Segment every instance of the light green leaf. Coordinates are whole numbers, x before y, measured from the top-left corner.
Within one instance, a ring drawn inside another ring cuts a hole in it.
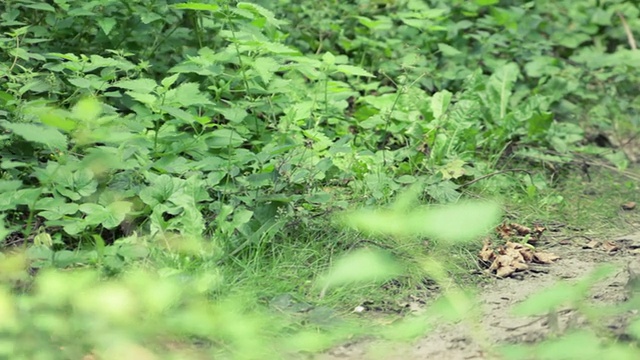
[[[165,78],[161,80],[161,84],[165,89],[169,89],[177,80],[178,79],[180,74],[178,73],[177,73],[173,75]]]
[[[451,57],[456,56],[462,54],[462,52],[455,48],[447,44],[442,43],[438,43],[438,48],[441,53],[446,57]]]
[[[78,88],[87,89],[91,88],[91,81],[85,78],[75,77],[77,78],[68,78],[67,81]]]
[[[116,25],[116,21],[114,18],[110,17],[99,17],[97,21],[100,27],[106,35],[109,35],[111,31],[114,27]]]
[[[2,120],[4,121],[0,121],[0,126],[10,130],[17,135],[22,137],[28,141],[43,144],[53,149],[60,150],[67,150],[67,137],[62,134],[61,132],[54,128],[47,126],[25,123],[12,123]]]
[[[280,66],[278,62],[272,58],[268,57],[261,57],[254,60],[253,67],[260,76],[265,84],[269,84],[269,83],[272,78],[274,74],[279,68]]]
[[[181,105],[185,107],[196,105],[206,105],[211,103],[205,94],[199,90],[199,84],[195,83],[183,83],[175,89],[175,91],[173,94],[174,98],[173,100],[177,101]],[[173,93],[173,90],[167,93],[167,97],[169,97],[169,93]]]
[[[128,80],[122,80],[111,85],[114,87],[121,88],[143,94],[148,94],[154,91],[157,85],[156,80],[140,78],[142,79]]]
[[[231,147],[238,147],[244,143],[245,139],[233,130],[225,129],[218,129],[220,130],[215,130],[210,133],[206,135],[206,144],[211,148],[215,149]]]
[[[276,19],[274,13],[267,9],[259,5],[252,3],[244,2],[240,2],[237,4],[237,8],[250,11],[255,14],[259,15],[266,19],[267,23],[268,23],[278,28],[282,25],[286,24],[286,22],[281,20]]]
[[[80,120],[84,122],[90,122],[98,118],[98,117],[102,112],[102,107],[100,103],[97,99],[93,98],[85,98],[81,100],[73,107],[72,112],[75,118]]]
[[[162,175],[153,180],[149,186],[141,190],[139,196],[142,201],[153,208],[167,201],[180,186],[178,179],[173,178],[168,175]]]
[[[402,267],[391,255],[383,251],[363,249],[359,249],[336,260],[335,264],[326,274],[321,277],[319,281],[323,289],[349,284],[357,283],[378,282],[382,282],[401,274]]]
[[[347,75],[355,76],[374,77],[374,75],[367,71],[359,67],[350,65],[338,65],[334,68],[338,71]]]
[[[446,90],[442,90],[434,94],[431,99],[431,106],[434,118],[439,119],[447,110],[450,104],[452,96],[452,93]]]
[[[131,210],[133,203],[126,201],[115,201],[107,206],[106,209],[109,215],[102,223],[105,228],[110,229],[114,228],[122,223],[128,214]]]
[[[171,6],[177,9],[191,10],[200,11],[208,11],[215,12],[219,10],[219,5],[215,4],[190,3],[184,3],[180,4],[176,4]]]

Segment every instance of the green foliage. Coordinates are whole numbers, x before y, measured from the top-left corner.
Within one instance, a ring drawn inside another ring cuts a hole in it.
[[[466,191],[534,198],[551,184],[544,174],[498,173],[514,162],[536,167],[541,163],[566,164],[576,152],[602,155],[621,168],[629,163],[622,153],[589,145],[589,134],[604,132],[623,139],[637,123],[638,54],[629,50],[617,14],[624,14],[631,28],[638,28],[638,6],[625,1],[545,2],[405,0],[313,1],[153,1],[7,0],[0,7],[0,241],[23,244],[31,268],[94,266],[115,275],[134,265],[159,262],[165,271],[185,274],[198,267],[217,270],[223,264],[249,270],[267,258],[277,259],[280,245],[299,246],[320,228],[330,227],[327,214],[350,209],[341,220],[363,232],[391,234],[400,243],[426,236],[444,244],[472,240],[500,215],[495,203],[463,203],[443,208],[438,205],[458,202]],[[334,272],[326,272],[322,288],[386,279],[403,273],[393,254],[357,251],[338,262]],[[32,296],[11,294],[7,288],[1,300],[15,321],[9,326],[18,338],[39,331],[41,324],[9,306],[32,306],[47,319],[49,309],[40,303],[48,295],[40,288]],[[104,304],[105,318],[94,323],[103,326],[113,320],[129,326],[126,310],[156,306],[137,299],[127,276],[124,282],[106,282],[96,290],[121,294],[122,311]],[[73,319],[62,339],[84,332],[91,301],[65,297],[54,312],[78,305],[85,313]],[[321,349],[336,340],[330,336],[314,341],[304,331],[292,337],[310,349]],[[90,342],[71,349],[76,358],[93,349],[107,351],[107,345]],[[439,282],[445,277],[435,262],[423,270]],[[201,316],[199,305],[173,315],[193,319]],[[44,277],[55,285],[76,279],[61,274]],[[425,328],[410,322],[402,333],[408,337]],[[81,285],[97,279],[98,273],[79,275]],[[146,314],[162,328],[170,325],[155,314]],[[205,303],[205,292],[176,299],[185,302],[192,296]],[[241,329],[222,329],[231,340]],[[457,310],[464,308],[465,295],[458,295]],[[142,338],[158,334],[134,328]],[[377,208],[399,195],[400,199],[386,208]],[[262,345],[238,343],[240,347],[263,349]],[[61,293],[86,290],[59,286]],[[474,220],[459,226],[462,213]],[[88,331],[95,336],[105,329],[100,327]],[[230,320],[242,318],[231,310]],[[333,244],[319,244],[323,251]],[[325,234],[319,242],[331,242]]]

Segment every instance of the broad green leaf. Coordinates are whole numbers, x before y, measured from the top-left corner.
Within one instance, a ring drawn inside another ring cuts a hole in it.
[[[109,35],[116,24],[117,23],[115,19],[111,17],[98,17],[97,23],[107,36],[108,35]]]
[[[108,229],[112,229],[121,224],[122,222],[131,211],[133,204],[127,201],[117,201],[107,205],[106,209],[109,215],[102,223],[103,226]]]
[[[147,79],[141,78],[142,79],[128,80],[124,80],[117,82],[111,85],[114,87],[130,90],[137,93],[144,94],[148,94],[154,91],[157,85],[156,81],[151,79]]]
[[[431,99],[431,108],[435,119],[439,119],[448,109],[452,98],[452,93],[446,90],[442,90],[434,94]]]
[[[438,48],[441,53],[446,57],[451,57],[456,56],[462,54],[462,52],[455,48],[447,44],[442,43],[438,43]]]
[[[206,143],[210,148],[217,149],[231,147],[238,147],[244,143],[245,139],[233,130],[225,129],[218,129],[220,130],[215,130],[206,135]]]
[[[22,5],[22,6],[33,9],[46,11],[49,12],[55,13],[56,9],[51,5],[47,3],[30,3],[32,4],[28,4]]]
[[[35,208],[39,210],[44,210],[37,213],[48,220],[58,220],[63,218],[64,216],[69,215],[76,213],[79,209],[79,205],[75,203],[67,203],[63,198],[57,197],[46,197],[39,200],[36,204]]]
[[[272,58],[268,57],[261,57],[254,60],[252,66],[260,76],[265,84],[269,84],[276,71],[278,71],[280,67],[278,62]]]
[[[151,182],[150,186],[143,188],[139,195],[141,200],[146,204],[152,207],[152,208],[167,201],[180,187],[178,179],[174,179],[168,175],[161,175]]]
[[[87,89],[91,88],[91,81],[85,78],[77,77],[75,78],[68,78],[67,81],[78,88]]]
[[[0,126],[10,130],[14,133],[24,138],[25,140],[46,145],[50,148],[58,150],[67,150],[67,137],[66,137],[56,129],[48,126],[26,123],[12,123],[2,120],[4,121],[0,121]]]
[[[486,233],[499,222],[501,210],[497,204],[486,202],[463,202],[439,207],[420,207],[408,212],[384,210],[361,210],[344,214],[340,217],[344,223],[361,231],[377,234],[384,234],[394,236],[425,236],[448,243],[465,242],[471,241]]]
[[[367,71],[359,67],[350,65],[338,65],[334,67],[337,71],[342,73],[346,75],[357,76],[371,77],[375,77],[374,75]]]
[[[94,121],[102,112],[102,106],[98,100],[94,98],[86,98],[81,100],[73,107],[72,112],[75,118],[87,123]]]
[[[204,105],[211,104],[211,102],[205,94],[199,90],[199,84],[190,82],[188,83],[184,83],[178,86],[176,89],[170,90],[167,93],[167,98],[174,101],[178,102],[182,106],[186,107],[194,105]]]
[[[267,9],[259,5],[253,3],[243,2],[239,2],[236,6],[240,9],[247,10],[259,15],[266,19],[267,23],[268,23],[278,28],[283,25],[287,22],[276,19],[274,13]]]
[[[383,251],[363,249],[358,249],[336,260],[335,263],[329,271],[320,278],[320,283],[323,289],[350,284],[368,282],[381,282],[399,275],[402,271],[401,265],[389,254]]]
[[[172,7],[176,8],[177,9],[192,10],[199,11],[208,11],[215,12],[219,10],[220,6],[216,4],[210,4],[196,3],[188,2],[190,3],[185,3],[172,5]]]
[[[169,89],[178,79],[180,75],[179,73],[178,73],[171,76],[167,77],[162,80],[161,79],[161,84],[165,89]]]

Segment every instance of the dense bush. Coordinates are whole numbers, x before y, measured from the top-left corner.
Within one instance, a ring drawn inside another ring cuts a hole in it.
[[[383,205],[409,184],[423,184],[419,197],[429,203],[455,203],[466,189],[485,194],[506,194],[515,200],[534,197],[551,182],[540,165],[555,169],[571,162],[576,152],[601,154],[621,168],[628,163],[621,151],[601,150],[590,141],[596,134],[620,144],[637,123],[638,55],[629,46],[628,29],[638,27],[638,6],[626,1],[557,2],[376,0],[340,1],[152,1],[8,0],[0,5],[0,209],[0,238],[8,245],[23,244],[31,269],[93,265],[112,273],[157,255],[177,267],[219,266],[228,263],[245,265],[268,253],[273,242],[312,238],[316,227],[330,227],[327,214],[363,205]],[[40,301],[41,292],[23,301]],[[74,352],[75,356],[90,350],[90,346]],[[331,236],[320,239],[333,247]]]

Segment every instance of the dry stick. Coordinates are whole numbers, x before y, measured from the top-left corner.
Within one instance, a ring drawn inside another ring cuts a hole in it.
[[[620,19],[624,29],[627,36],[628,42],[632,50],[636,50],[637,48],[636,42],[634,38],[633,34],[624,17],[623,14],[618,11],[617,14]]]
[[[477,178],[463,184],[459,187],[466,187],[476,182],[483,180],[487,178],[506,173],[513,172],[523,172],[527,174],[531,178],[532,178],[532,174],[528,171],[523,169],[505,169],[507,170],[502,170],[491,173]]]

